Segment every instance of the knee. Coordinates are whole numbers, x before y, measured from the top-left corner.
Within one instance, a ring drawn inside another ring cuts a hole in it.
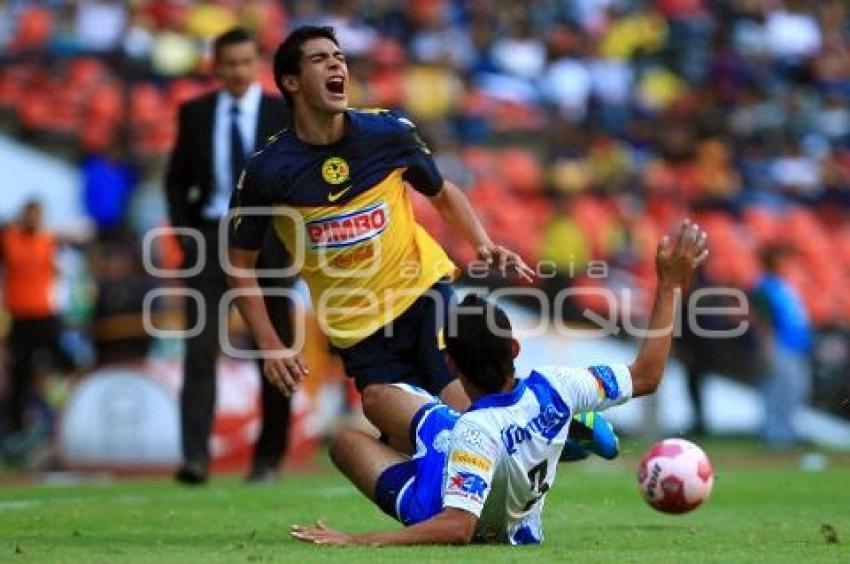
[[[370,384],[362,392],[361,397],[362,407],[365,415],[371,420],[370,414],[380,411],[382,405],[386,405],[393,388],[386,384]]]

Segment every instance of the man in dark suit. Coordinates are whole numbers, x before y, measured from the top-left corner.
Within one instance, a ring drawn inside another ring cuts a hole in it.
[[[187,328],[194,327],[200,314],[206,320],[198,335],[186,339],[183,388],[181,394],[181,416],[183,464],[175,476],[178,481],[188,484],[201,484],[207,480],[210,459],[209,442],[214,415],[216,362],[221,346],[218,339],[219,303],[228,286],[219,257],[219,222],[228,210],[230,197],[247,157],[289,123],[288,109],[281,100],[264,94],[257,80],[259,65],[258,48],[252,36],[243,29],[235,28],[218,37],[213,45],[215,70],[223,85],[222,89],[187,102],[180,107],[178,134],[166,177],[166,194],[172,226],[194,228],[205,241],[205,257],[200,257],[197,243],[190,237],[180,237],[188,269],[200,259],[205,263],[200,273],[186,280],[187,285],[204,296],[203,313],[194,299],[186,299]],[[286,447],[290,401],[262,377],[262,428],[255,450],[248,481],[261,481],[274,478]],[[291,341],[291,304],[287,298],[266,296],[266,302],[274,324],[283,341]],[[284,268],[289,262],[288,254],[269,230],[261,254],[265,268]],[[263,286],[291,285],[292,281],[279,278],[266,280]]]

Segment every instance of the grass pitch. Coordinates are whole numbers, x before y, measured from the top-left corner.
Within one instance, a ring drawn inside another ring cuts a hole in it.
[[[200,490],[178,487],[169,480],[127,480],[98,485],[11,485],[0,487],[0,562],[323,562],[327,561],[360,562],[537,562],[850,562],[850,460],[833,456],[826,471],[813,473],[797,470],[794,457],[753,453],[751,448],[706,445],[716,470],[715,488],[709,503],[686,516],[665,516],[647,507],[636,492],[636,458],[628,454],[614,463],[591,461],[562,466],[545,508],[545,545],[517,548],[502,546],[382,548],[330,548],[309,546],[288,538],[289,525],[322,518],[330,526],[356,532],[396,526],[334,471],[323,468],[314,473],[288,476],[277,485],[247,486],[235,478],[220,478]],[[832,536],[824,527],[833,529],[839,542],[830,542]]]

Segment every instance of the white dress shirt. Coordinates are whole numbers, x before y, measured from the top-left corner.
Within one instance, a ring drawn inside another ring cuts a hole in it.
[[[218,93],[214,118],[212,152],[213,179],[214,183],[210,199],[203,211],[204,218],[211,220],[217,220],[227,213],[233,188],[230,158],[231,152],[230,141],[231,115],[230,111],[234,101],[239,109],[238,127],[242,137],[246,160],[254,152],[259,109],[262,96],[262,89],[259,83],[253,83],[241,98],[235,99],[227,92],[223,90]]]

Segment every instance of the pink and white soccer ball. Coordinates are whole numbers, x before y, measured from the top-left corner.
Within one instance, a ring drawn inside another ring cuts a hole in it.
[[[644,499],[654,508],[665,513],[678,514],[689,512],[697,507],[707,499],[712,489],[714,479],[712,465],[703,450],[695,444],[683,439],[666,439],[654,444],[641,461],[638,473],[639,488]]]

